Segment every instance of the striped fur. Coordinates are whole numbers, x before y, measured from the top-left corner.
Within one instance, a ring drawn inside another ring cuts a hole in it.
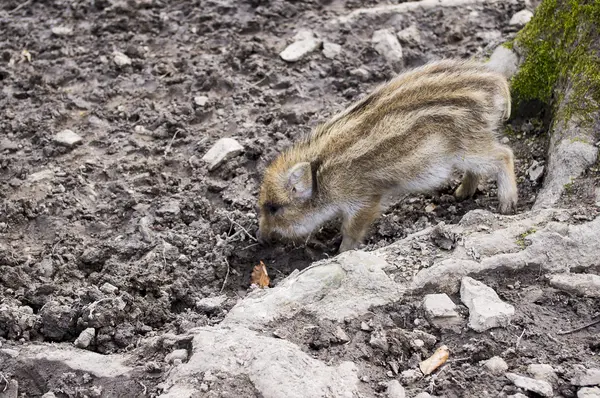
[[[455,169],[465,172],[463,180],[455,195],[461,199],[474,195],[480,175],[496,174],[501,212],[506,213],[516,210],[517,192],[513,167],[513,152],[497,141],[497,128],[510,114],[510,93],[507,81],[503,76],[474,61],[443,60],[403,73],[316,128],[310,136],[282,153],[266,170],[259,198],[260,214],[260,235],[267,238],[273,234],[290,238],[305,236],[331,218],[341,215],[343,240],[340,251],[356,248],[361,242],[369,226],[378,215],[381,197],[391,191],[409,193],[434,190],[445,184]]]

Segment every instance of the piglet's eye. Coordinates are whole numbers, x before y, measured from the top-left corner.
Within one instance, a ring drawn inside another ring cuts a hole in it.
[[[273,203],[268,203],[264,205],[266,211],[272,215],[276,214],[281,208],[281,206],[277,204]]]

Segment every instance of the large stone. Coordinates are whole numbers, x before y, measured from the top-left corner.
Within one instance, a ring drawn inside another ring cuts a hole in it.
[[[297,62],[308,54],[318,49],[322,42],[310,31],[306,30],[301,30],[294,38],[294,42],[288,46],[280,53],[280,57],[287,62]]]
[[[173,370],[166,382],[169,387],[161,397],[173,397],[194,396],[199,393],[198,373],[208,372],[247,376],[255,387],[264,398],[294,398],[331,396],[343,398],[351,398],[358,394],[357,366],[350,362],[343,362],[336,366],[329,366],[305,353],[297,346],[285,340],[267,337],[243,327],[231,327],[213,328],[207,327],[191,330],[194,336],[192,354],[187,363],[182,364]]]
[[[56,134],[53,138],[54,142],[61,145],[68,147],[72,147],[81,143],[83,138],[69,129],[65,129]]]
[[[322,52],[325,57],[325,58],[332,59],[336,58],[340,53],[341,53],[342,49],[341,45],[329,42],[325,42],[323,45],[323,49]]]
[[[519,63],[519,59],[515,52],[508,48],[500,44],[493,52],[487,64],[488,67],[494,70],[503,74],[506,78],[510,78],[517,72]]]
[[[509,22],[509,25],[514,26],[521,27],[528,23],[531,19],[533,17],[533,13],[527,9],[523,9],[513,15]]]
[[[406,397],[406,393],[404,387],[400,384],[398,380],[390,380],[387,385],[387,389],[386,393],[388,398],[404,398]]]
[[[512,373],[506,373],[506,377],[516,386],[525,390],[530,391],[545,397],[553,397],[553,389],[550,383],[546,381],[534,379],[522,376]]]
[[[431,318],[435,318],[458,317],[459,315],[456,310],[456,306],[449,296],[446,294],[429,294],[425,296],[423,301],[423,305],[426,315]]]
[[[229,159],[242,153],[245,148],[234,139],[230,138],[222,138],[216,142],[202,158],[202,160],[208,163],[208,169],[213,170],[220,166],[224,162]]]
[[[386,29],[382,29],[374,32],[372,36],[372,41],[374,49],[389,62],[394,65],[398,65],[402,61],[403,55],[402,47],[396,36],[391,30]]]
[[[483,362],[483,366],[490,371],[493,375],[499,375],[503,374],[508,370],[508,366],[506,362],[500,356],[495,356]]]
[[[564,291],[582,296],[593,297],[600,297],[600,276],[593,274],[570,274],[566,273],[564,274],[556,274],[551,276],[549,280],[550,285],[556,288]]]
[[[414,24],[398,32],[397,36],[401,43],[403,44],[415,46],[420,45],[422,41],[420,33],[417,26]]]
[[[93,328],[86,328],[86,329],[82,331],[76,340],[75,339],[74,345],[79,348],[87,348],[91,343],[95,337],[95,329]]]
[[[51,31],[53,35],[58,36],[68,36],[72,35],[73,31],[71,27],[59,25],[60,26],[55,26],[51,28]]]
[[[469,309],[469,327],[478,332],[482,332],[495,327],[503,327],[508,325],[514,314],[514,307],[502,301],[493,289],[469,277],[463,277],[461,285],[461,300]]]
[[[577,393],[577,398],[600,398],[600,388],[594,387],[584,387],[580,389],[579,389]]]
[[[600,385],[600,368],[591,368],[579,373],[572,378],[571,384],[578,386],[593,386]]]
[[[114,51],[113,54],[113,59],[116,65],[120,67],[123,67],[132,64],[132,60],[126,55],[123,53],[118,51]]]
[[[555,372],[552,366],[548,364],[530,364],[527,368],[527,372],[532,375],[535,379],[544,380],[550,383],[554,383],[558,381],[558,377]]]
[[[369,307],[385,305],[401,298],[402,290],[383,270],[388,264],[380,257],[360,251],[349,251],[341,254],[331,259],[318,262],[301,271],[296,271],[272,289],[258,289],[248,294],[245,299],[230,310],[223,323],[227,325],[240,324],[253,328],[258,328],[278,318],[290,318],[301,311],[313,314],[320,319],[342,321],[346,318],[354,318],[369,311]]]

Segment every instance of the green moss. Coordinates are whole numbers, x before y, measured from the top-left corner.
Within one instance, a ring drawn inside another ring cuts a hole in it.
[[[502,46],[508,49],[513,50],[514,48],[514,40],[510,40],[508,41],[503,43]]]
[[[572,194],[574,190],[574,182],[572,178],[571,181],[568,183],[564,185],[564,190],[566,194]]]
[[[525,248],[526,246],[526,240],[525,242],[526,237],[538,231],[534,228],[531,228],[529,229],[523,233],[518,235],[516,241],[516,242],[520,247]]]
[[[577,137],[570,139],[571,144],[572,143],[579,142],[586,144],[590,144],[591,143],[587,140],[583,138]]]
[[[576,77],[571,80],[573,97],[569,98],[569,105],[565,111],[571,114],[577,112],[584,115],[597,108],[600,101],[600,58],[593,52],[593,45],[598,38],[598,27],[600,19],[600,0],[543,0],[532,19],[517,36],[516,40],[525,52],[526,58],[518,73],[512,80],[513,95],[517,103],[523,101],[538,100],[551,105],[554,91],[557,85],[563,84],[571,77]]]

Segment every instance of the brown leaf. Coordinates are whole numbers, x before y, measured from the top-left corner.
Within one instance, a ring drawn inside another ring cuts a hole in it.
[[[270,280],[267,272],[266,267],[262,260],[261,260],[259,265],[256,265],[253,270],[251,276],[251,284],[254,284],[262,288],[269,286]]]
[[[439,367],[446,362],[449,356],[449,350],[447,346],[443,345],[436,350],[432,356],[421,362],[419,366],[421,370],[424,375],[428,375],[435,371]]]

